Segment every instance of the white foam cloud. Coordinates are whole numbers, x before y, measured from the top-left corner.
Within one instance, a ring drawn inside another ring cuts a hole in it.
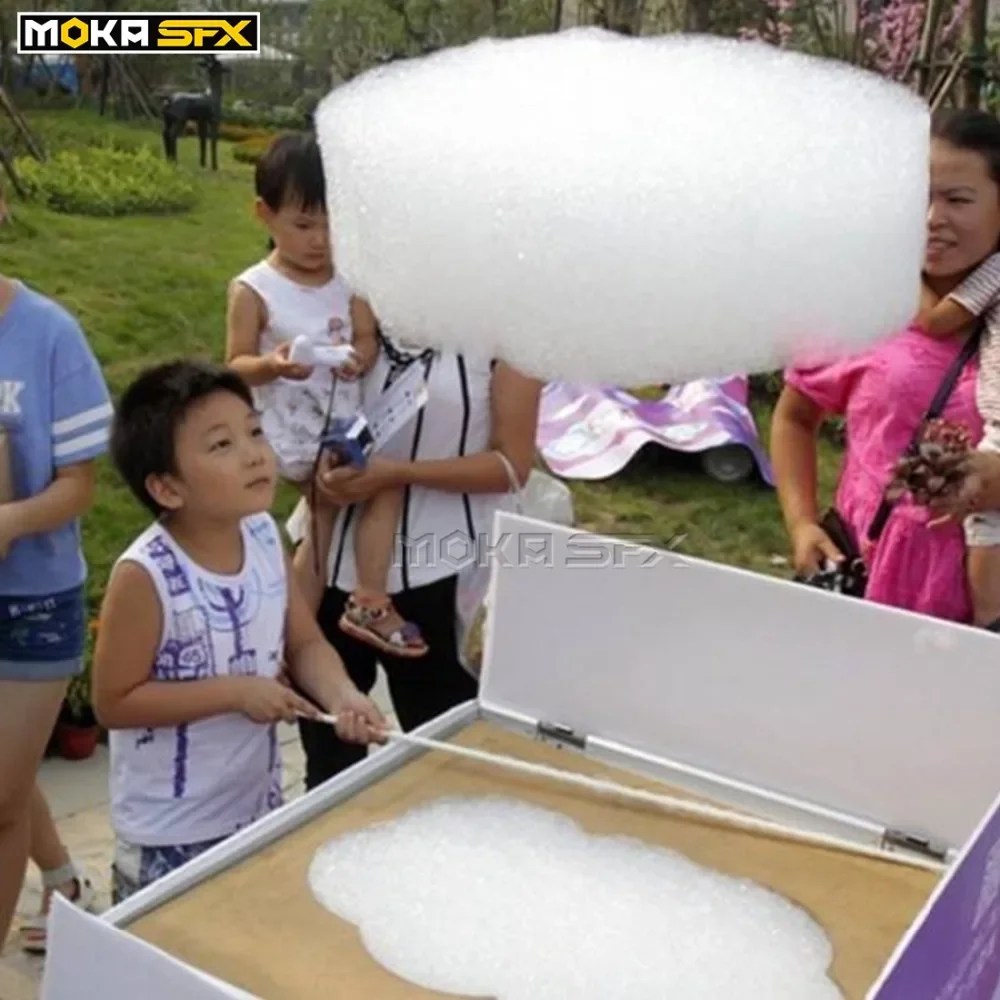
[[[311,890],[327,909],[356,925],[369,952],[388,970],[426,989],[504,1000],[662,1000],[666,996],[687,1000],[838,1000],[842,996],[826,975],[833,951],[822,929],[801,909],[767,889],[698,866],[684,856],[627,837],[594,837],[566,816],[513,800],[492,797],[481,799],[442,799],[397,818],[338,838],[317,851],[309,872]]]
[[[368,297],[387,331],[418,342],[500,356],[541,377],[632,384],[774,368],[803,346],[858,349],[906,324],[917,308],[928,186],[929,120],[925,104],[904,88],[868,72],[751,42],[681,35],[635,39],[592,28],[549,35],[474,44],[372,71],[330,93],[316,112],[317,130],[325,162],[336,262],[357,292]]]

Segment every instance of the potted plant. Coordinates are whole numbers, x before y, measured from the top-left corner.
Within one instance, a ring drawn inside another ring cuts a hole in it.
[[[88,758],[93,754],[99,741],[99,728],[90,703],[89,688],[89,665],[87,670],[73,679],[65,697],[55,729],[55,742],[58,753],[66,760],[80,760]]]
[[[89,758],[94,752],[99,742],[100,730],[91,705],[90,692],[90,668],[93,637],[93,628],[88,637],[84,671],[71,680],[54,730],[54,741],[57,752],[66,760],[81,760]]]

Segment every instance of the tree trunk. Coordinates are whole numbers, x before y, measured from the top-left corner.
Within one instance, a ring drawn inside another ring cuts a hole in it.
[[[918,92],[921,96],[928,97],[932,75],[932,62],[943,5],[942,0],[928,0],[917,58],[918,66]]]
[[[7,10],[5,6],[0,11],[0,87],[10,87],[12,80],[12,64],[11,57],[13,49],[11,43],[11,23]]]
[[[970,22],[970,43],[967,73],[965,83],[965,98],[964,103],[967,108],[979,108],[982,100],[982,91],[986,81],[986,70],[988,55],[986,43],[988,16],[988,0],[972,0],[969,14]]]
[[[711,32],[712,18],[712,0],[688,0],[686,15],[686,31],[693,33],[706,34]]]

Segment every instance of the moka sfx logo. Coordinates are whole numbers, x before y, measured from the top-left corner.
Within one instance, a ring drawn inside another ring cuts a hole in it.
[[[104,14],[91,12],[60,13],[18,12],[17,50],[19,54],[52,54],[70,52],[81,54],[173,53],[260,52],[260,12],[185,14],[169,13]]]

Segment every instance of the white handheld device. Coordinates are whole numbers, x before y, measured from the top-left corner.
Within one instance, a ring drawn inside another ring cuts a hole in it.
[[[336,369],[351,359],[354,355],[353,347],[349,344],[318,344],[314,342],[306,335],[300,335],[294,340],[288,357],[292,362],[309,366],[322,366]]]

